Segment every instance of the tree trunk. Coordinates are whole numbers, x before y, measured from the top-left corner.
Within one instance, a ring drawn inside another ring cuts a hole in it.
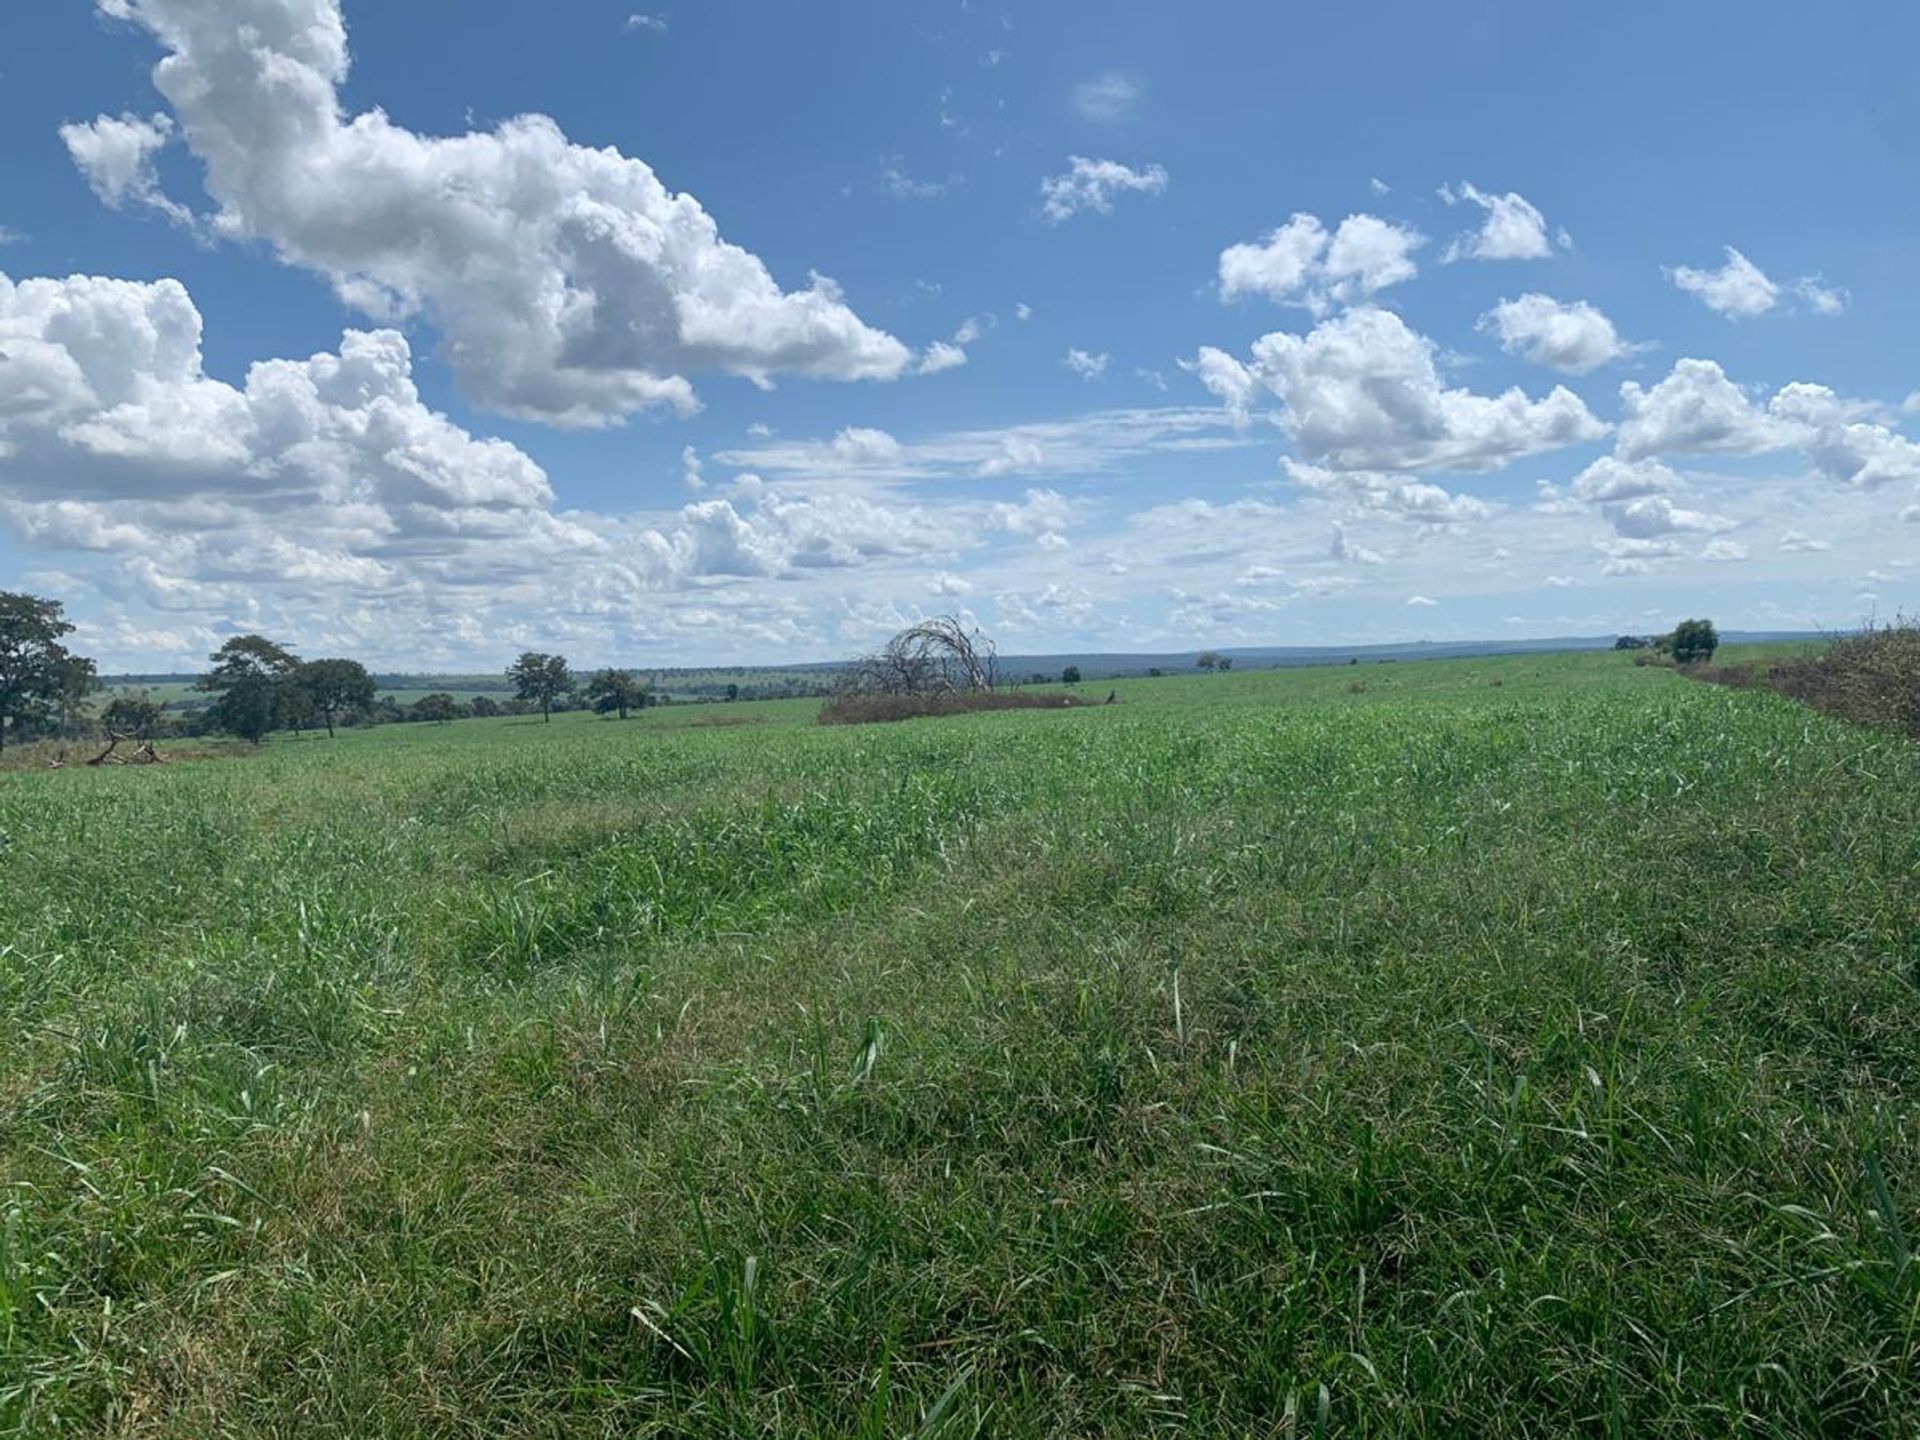
[[[330,739],[336,738],[335,733],[333,712],[331,710],[324,712],[327,731]]]

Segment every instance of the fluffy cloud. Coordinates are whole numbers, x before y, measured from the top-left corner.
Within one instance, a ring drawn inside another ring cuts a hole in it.
[[[1804,427],[1799,443],[1821,476],[1835,482],[1869,490],[1892,483],[1920,481],[1920,446],[1885,426],[1860,420],[1872,408],[1844,401],[1828,387],[1801,382],[1783,386],[1768,403],[1769,416],[1786,425]]]
[[[1169,181],[1167,170],[1155,163],[1137,170],[1117,161],[1070,156],[1068,171],[1043,179],[1041,186],[1041,215],[1055,225],[1084,212],[1110,214],[1115,196],[1130,192],[1157,195],[1165,191]]]
[[[1278,331],[1256,341],[1248,364],[1209,347],[1189,367],[1235,413],[1243,417],[1256,394],[1266,390],[1281,402],[1280,421],[1304,459],[1338,470],[1399,471],[1445,468],[1486,471],[1517,458],[1600,437],[1607,431],[1576,395],[1560,386],[1536,402],[1516,388],[1492,397],[1443,384],[1431,341],[1410,329],[1396,314],[1374,307],[1359,307],[1319,325],[1304,337]]]
[[[1427,526],[1450,526],[1463,521],[1487,518],[1497,512],[1495,506],[1474,497],[1452,493],[1433,483],[1370,471],[1338,471],[1303,463],[1288,457],[1281,460],[1281,468],[1291,482],[1305,490],[1350,502],[1356,510],[1370,516],[1408,521]],[[1344,544],[1344,532],[1336,531],[1336,551]],[[1335,558],[1361,558],[1350,553],[1340,553]]]
[[[1349,215],[1331,235],[1316,216],[1298,212],[1258,244],[1241,243],[1229,247],[1219,256],[1218,271],[1221,298],[1229,302],[1250,294],[1263,295],[1278,302],[1303,305],[1318,314],[1335,304],[1362,300],[1391,285],[1412,279],[1418,271],[1410,255],[1425,243],[1425,237],[1412,228],[1396,225],[1368,214]]]
[[[1470,203],[1487,212],[1478,230],[1459,236],[1449,244],[1441,258],[1446,264],[1460,259],[1505,260],[1545,258],[1552,253],[1545,218],[1535,205],[1514,191],[1501,195],[1486,194],[1467,182],[1457,188],[1441,187],[1441,197],[1447,204]]]
[[[1729,245],[1725,248],[1726,262],[1719,270],[1706,270],[1685,266],[1673,267],[1667,271],[1668,277],[1677,288],[1696,297],[1709,308],[1730,319],[1751,318],[1772,310],[1779,300],[1780,288],[1762,270],[1737,249]]]
[[[997,502],[989,510],[990,527],[1008,534],[1035,538],[1043,542],[1061,539],[1061,533],[1073,522],[1075,511],[1073,504],[1055,490],[1030,488],[1020,503]]]
[[[1567,373],[1583,374],[1630,354],[1635,347],[1622,340],[1608,316],[1588,302],[1563,303],[1539,293],[1527,293],[1514,300],[1503,300],[1481,317],[1479,328],[1497,335],[1504,351]]]
[[[1630,381],[1621,386],[1622,417],[1617,440],[1618,454],[1629,460],[1657,454],[1754,454],[1789,448],[1806,433],[1803,429],[1774,418],[1755,406],[1745,391],[1730,381],[1716,362],[1685,357],[1677,361],[1669,375],[1649,389]]]
[[[1063,359],[1063,365],[1084,381],[1089,381],[1104,378],[1109,365],[1110,357],[1106,352],[1093,353],[1077,348],[1070,348]]]
[[[1609,456],[1600,458],[1587,467],[1575,478],[1571,491],[1578,500],[1597,504],[1630,501],[1641,497],[1670,493],[1680,487],[1679,477],[1664,464],[1651,460],[1628,462]]]
[[[669,191],[645,162],[573,143],[547,117],[522,115],[492,130],[443,139],[415,134],[377,109],[349,118],[339,103],[350,60],[338,0],[100,0],[105,10],[149,29],[168,53],[153,73],[219,207],[213,228],[229,238],[265,240],[285,261],[325,274],[344,302],[380,320],[427,314],[445,336],[445,354],[470,395],[503,413],[571,425],[603,425],[651,405],[695,406],[689,373],[713,369],[763,382],[782,374],[841,380],[894,378],[912,364],[905,345],[859,320],[832,282],[816,275],[804,290],[783,291],[757,256],[721,239],[716,224],[693,197]]]
[[[1604,507],[1609,521],[1620,535],[1635,539],[1650,539],[1682,532],[1713,532],[1729,528],[1730,522],[1721,517],[1680,508],[1665,495],[1649,495],[1620,504]]]
[[[241,389],[208,378],[201,369],[201,316],[183,286],[171,280],[148,283],[80,277],[12,281],[0,274],[0,436],[10,450],[4,473],[13,489],[83,498],[142,498],[176,485],[329,503],[348,515],[365,506],[457,512],[472,507],[514,509],[548,504],[553,497],[544,474],[527,456],[505,442],[477,440],[422,405],[412,381],[410,348],[397,331],[348,332],[338,353],[254,365]]]
[[[741,578],[790,579],[824,567],[917,566],[972,546],[980,528],[963,506],[932,510],[849,491],[796,495],[759,482],[652,519],[560,510],[543,469],[510,443],[474,436],[420,401],[407,340],[395,331],[347,332],[335,352],[255,364],[238,387],[206,376],[201,359],[202,318],[182,285],[76,277],[15,282],[0,274],[0,516],[35,546],[113,557],[94,572],[99,593],[130,611],[203,616],[174,630],[207,647],[230,621],[313,635],[319,613],[327,643],[479,650],[540,638],[519,629],[530,612],[554,626],[602,632],[650,614],[690,626],[693,612],[649,602],[662,591],[712,588]],[[848,428],[830,446],[854,463],[897,455],[901,445],[883,431]],[[788,615],[768,631],[780,603],[767,600],[758,619],[738,615],[737,638],[794,644],[804,617]],[[701,457],[689,447],[681,461],[688,483],[703,483]]]
[[[99,200],[118,209],[134,203],[151,207],[180,224],[192,224],[191,212],[162,193],[155,168],[155,157],[171,140],[174,128],[171,119],[163,112],[146,119],[127,112],[119,117],[101,116],[90,122],[63,125],[58,132],[70,156]]]
[[[926,350],[916,367],[917,372],[923,374],[935,374],[964,366],[969,362],[966,350],[959,345],[943,341],[935,341]]]
[[[1658,454],[1716,454],[1749,455],[1790,450],[1804,451],[1820,478],[1867,491],[1892,483],[1920,481],[1920,446],[1886,426],[1863,419],[1876,407],[1845,401],[1828,387],[1800,382],[1784,386],[1762,407],[1724,375],[1720,366],[1710,361],[1682,358],[1667,377],[1648,390],[1628,381],[1621,389],[1623,416],[1616,449],[1623,458],[1633,459]]]
[[[1843,289],[1826,285],[1817,277],[1803,277],[1795,282],[1794,292],[1818,313],[1827,316],[1834,316],[1843,313],[1849,301],[1848,293]]]

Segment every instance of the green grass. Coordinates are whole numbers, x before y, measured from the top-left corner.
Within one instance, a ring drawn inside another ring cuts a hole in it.
[[[1594,654],[1121,682],[1118,706],[823,729],[810,702],[381,729],[274,745],[253,762],[0,775],[0,1427],[21,1436],[655,1436],[1890,1435],[1915,1433],[1920,1367],[1920,1025],[1920,749],[1791,706]]]

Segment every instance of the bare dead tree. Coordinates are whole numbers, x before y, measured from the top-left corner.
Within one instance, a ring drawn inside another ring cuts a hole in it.
[[[840,682],[842,691],[860,694],[915,695],[994,690],[998,683],[997,658],[993,642],[958,617],[948,615],[925,620],[897,634],[880,651],[855,658]]]

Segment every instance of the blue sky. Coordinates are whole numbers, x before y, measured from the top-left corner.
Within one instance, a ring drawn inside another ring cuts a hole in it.
[[[1914,607],[1920,534],[1919,19],[1909,6],[1544,8],[891,4],[656,6],[561,0],[538,15],[492,0],[78,0],[7,17],[0,85],[0,583],[64,598],[92,651],[115,669],[189,666],[236,629],[394,666],[490,667],[528,645],[633,665],[826,658],[867,646],[920,614],[962,609],[1011,651],[1607,633],[1706,612],[1730,627],[1836,627]]]

